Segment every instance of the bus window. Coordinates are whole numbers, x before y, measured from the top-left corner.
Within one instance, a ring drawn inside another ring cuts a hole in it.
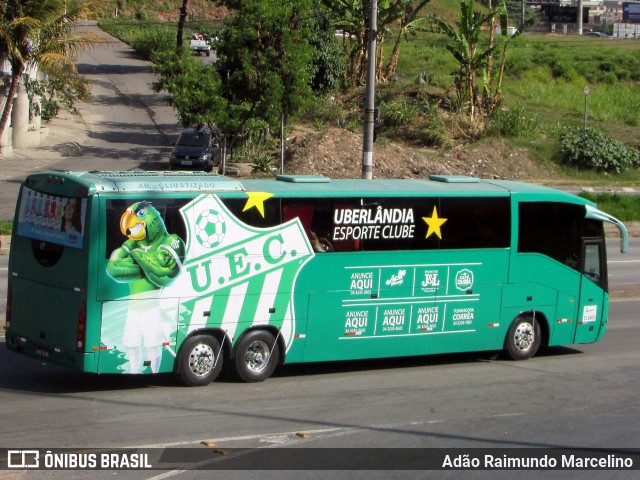
[[[22,199],[19,207],[17,235],[41,241],[33,243],[43,250],[41,242],[80,249],[83,247],[84,233],[84,225],[86,216],[87,204],[87,198],[67,197],[38,192],[27,187],[23,187]]]
[[[584,264],[582,270],[583,274],[592,281],[598,285],[606,289],[604,282],[605,275],[604,277],[602,270],[603,260],[602,256],[601,241],[597,240],[585,242]]]
[[[340,231],[337,235],[334,235],[334,218],[345,210],[353,210],[354,199],[328,199],[314,198],[312,199],[283,199],[282,209],[284,222],[297,218],[299,219],[308,237],[313,248],[316,253],[336,252],[359,251],[360,243],[359,239],[353,238],[353,234]]]
[[[584,217],[584,206],[563,203],[549,202],[522,202],[519,206],[519,226],[518,253],[540,253],[548,256],[578,271],[580,254],[582,231],[582,225]]]
[[[376,218],[377,209],[382,217],[377,233],[364,240],[363,250],[426,250],[449,249],[494,248],[508,248],[510,243],[510,206],[508,197],[490,198],[422,197],[424,198],[390,198],[364,199],[364,206],[370,209],[372,218]]]
[[[113,251],[122,245],[125,239],[120,227],[121,218],[127,209],[139,201],[131,199],[116,199],[107,201],[106,208],[106,258],[109,258]],[[183,220],[180,214],[180,208],[188,202],[188,199],[181,199],[153,198],[149,196],[139,200],[142,202],[147,202],[151,205],[158,211],[167,231],[177,235],[182,239],[186,239],[186,228]]]
[[[17,223],[17,234],[30,239],[33,254],[36,260],[41,266],[48,267],[56,265],[62,256],[65,247],[69,247],[82,250],[84,242],[84,228],[87,206],[87,199],[49,194],[35,191],[25,186],[22,194]]]
[[[255,208],[247,208],[247,198],[226,198],[222,201],[228,209],[232,212],[234,216],[244,223],[256,227],[261,228],[272,227],[281,223],[280,206],[280,201],[276,198],[271,198],[267,201],[261,202],[261,209]]]
[[[33,239],[31,242],[33,254],[36,260],[41,266],[48,267],[52,266],[58,263],[64,251],[64,246],[58,244],[41,241]]]
[[[510,244],[511,216],[509,198],[449,198],[445,197],[440,200],[440,215],[448,220],[443,225],[442,241],[439,248],[446,249],[500,248],[507,248]]]

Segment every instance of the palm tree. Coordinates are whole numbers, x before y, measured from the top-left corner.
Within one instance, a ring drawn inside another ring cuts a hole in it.
[[[74,57],[79,50],[92,42],[92,36],[75,34],[73,22],[82,17],[88,10],[88,4],[80,4],[72,3],[67,0],[5,0],[0,11],[3,16],[0,26],[0,62],[7,60],[11,67],[11,76],[7,98],[0,120],[0,137],[7,125],[14,98],[26,69],[36,65],[45,71],[49,68],[64,66],[75,73],[76,69]]]

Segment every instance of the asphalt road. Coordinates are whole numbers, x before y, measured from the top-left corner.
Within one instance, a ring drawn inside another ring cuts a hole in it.
[[[262,384],[245,384],[222,380],[202,388],[178,387],[170,376],[147,377],[83,375],[12,354],[0,345],[0,390],[3,399],[0,414],[0,446],[28,448],[190,447],[203,448],[201,441],[213,442],[217,448],[291,447],[340,448],[360,447],[515,448],[635,448],[640,437],[639,404],[640,353],[637,348],[639,300],[621,300],[612,302],[610,327],[602,343],[554,348],[528,361],[514,362],[495,358],[490,354],[443,355],[408,359],[288,366]],[[556,472],[554,478],[632,478],[628,472],[561,472]],[[196,478],[194,472],[119,473],[129,478]],[[403,471],[393,474],[351,472],[348,478],[418,478]],[[459,478],[452,472],[422,472],[421,478]],[[465,478],[504,478],[500,473],[489,472],[465,473]],[[252,478],[248,472],[216,473],[214,478]],[[518,478],[538,478],[539,472],[518,473]],[[45,478],[42,472],[29,472],[24,478]],[[106,472],[92,474],[92,478],[106,478]],[[264,475],[268,478],[289,478],[285,475]],[[302,478],[316,478],[311,472]],[[306,439],[295,434],[305,432]]]

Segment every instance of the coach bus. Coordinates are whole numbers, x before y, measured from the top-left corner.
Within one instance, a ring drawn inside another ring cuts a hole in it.
[[[439,176],[410,180],[337,180],[316,176],[280,176],[274,179],[241,180],[197,172],[56,172],[32,174],[23,182],[17,203],[10,251],[6,338],[9,350],[86,372],[143,374],[173,372],[187,385],[206,385],[217,377],[223,366],[248,383],[267,379],[279,364],[393,357],[503,349],[513,360],[532,358],[540,346],[597,342],[604,336],[608,319],[607,267],[603,222],[613,223],[620,232],[622,252],[628,247],[626,226],[582,197],[532,184],[457,176]]]

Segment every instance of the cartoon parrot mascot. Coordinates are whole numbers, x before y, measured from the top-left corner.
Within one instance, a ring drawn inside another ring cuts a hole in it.
[[[154,373],[158,373],[162,354],[162,344],[166,341],[162,326],[162,311],[159,295],[152,293],[172,283],[181,270],[185,254],[185,243],[178,235],[168,233],[163,219],[158,211],[150,202],[142,201],[130,206],[122,215],[120,221],[120,231],[128,238],[121,246],[112,252],[107,267],[107,274],[117,282],[129,284],[132,298],[127,312],[122,342],[127,349],[130,373],[141,373],[146,362]]]

